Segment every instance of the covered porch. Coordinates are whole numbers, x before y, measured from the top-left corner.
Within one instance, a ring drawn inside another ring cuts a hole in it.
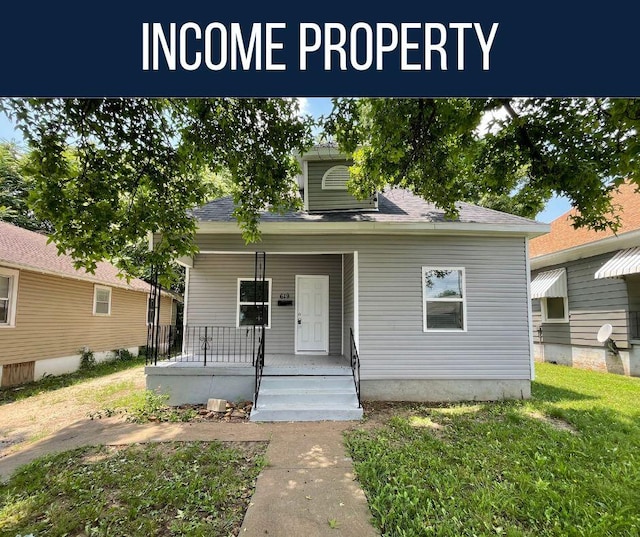
[[[260,410],[265,421],[292,419],[291,409],[300,408],[314,419],[333,419],[306,407],[312,403],[321,409],[336,411],[319,403],[335,406],[335,401],[346,400],[361,413],[359,398],[359,360],[357,356],[357,285],[357,252],[300,254],[296,253],[258,254],[204,251],[197,255],[188,269],[185,299],[185,324],[181,327],[157,327],[156,354],[146,368],[147,388],[170,394],[170,404],[204,403],[210,398],[254,401],[254,413]],[[270,412],[275,408],[279,409],[280,418]],[[354,416],[352,407],[345,415]]]

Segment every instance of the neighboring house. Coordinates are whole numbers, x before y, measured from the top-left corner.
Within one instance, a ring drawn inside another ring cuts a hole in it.
[[[232,198],[217,199],[193,212],[198,221],[197,240],[200,252],[192,258],[180,260],[187,268],[185,303],[185,336],[182,356],[147,368],[147,386],[170,392],[173,402],[203,402],[209,397],[253,399],[256,382],[253,361],[252,326],[265,317],[265,370],[258,372],[259,392],[252,419],[277,420],[300,419],[348,419],[359,414],[345,411],[353,402],[353,386],[359,387],[362,399],[431,401],[486,400],[529,397],[533,372],[527,253],[527,239],[546,232],[549,225],[460,202],[458,220],[447,220],[440,209],[405,190],[396,189],[374,194],[362,202],[347,192],[348,164],[335,148],[318,146],[301,158],[303,172],[299,180],[305,210],[281,215],[265,212],[261,219],[262,242],[246,246],[234,216]],[[267,257],[253,255],[255,250],[265,251]],[[202,367],[206,350],[208,367]],[[331,393],[322,404],[322,393]],[[262,262],[266,263],[262,284]]]
[[[586,228],[573,229],[571,217],[573,210],[559,217],[551,223],[551,232],[530,242],[535,353],[536,360],[571,365],[581,368],[640,376],[640,195],[633,184],[626,183],[620,187],[613,200],[621,220],[621,226],[615,235],[611,230],[597,232]],[[600,328],[609,323],[612,328],[611,338],[616,346],[604,344],[596,339]]]
[[[84,349],[93,350],[98,361],[110,355],[110,351],[123,348],[137,354],[139,347],[146,344],[147,332],[147,312],[149,285],[138,279],[127,281],[118,277],[118,269],[107,263],[99,263],[94,275],[74,268],[70,256],[58,255],[56,246],[45,236],[0,221],[0,386],[8,386],[38,379],[45,375],[71,372],[79,367],[81,354]],[[163,322],[169,323],[173,312],[172,297],[164,295],[160,312]]]

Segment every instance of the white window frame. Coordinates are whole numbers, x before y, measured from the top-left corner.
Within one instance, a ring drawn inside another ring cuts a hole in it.
[[[540,299],[541,305],[541,317],[543,323],[568,323],[569,321],[568,301],[568,297],[544,297]],[[548,318],[548,311],[547,302],[548,298],[559,298],[563,300],[564,314],[564,318]]]
[[[110,316],[112,309],[112,288],[107,286],[95,285],[94,286],[93,314],[95,316]],[[96,310],[97,302],[97,294],[98,290],[104,290],[109,291],[108,312],[106,313],[98,313]]]
[[[334,170],[338,168],[346,168],[348,177],[350,177],[349,167],[345,165],[339,164],[340,165],[335,165],[324,172],[322,179],[322,190],[330,190],[347,191],[346,181],[343,186],[334,186],[326,185],[326,179],[329,174]]]
[[[421,276],[422,296],[423,322],[423,332],[430,332],[462,333],[467,331],[467,315],[466,272],[464,267],[448,267],[422,266]],[[425,290],[425,273],[428,271],[461,271],[462,294],[462,298],[427,298]],[[427,302],[462,302],[463,325],[462,329],[456,328],[427,328],[427,311],[428,309]]]
[[[157,304],[154,310],[154,321],[153,323],[149,322],[149,309],[151,298],[151,294],[147,293],[147,305],[145,314],[145,322],[147,326],[154,324],[157,317]],[[161,301],[161,296],[159,298]]]
[[[16,324],[17,299],[19,279],[19,271],[2,267],[0,267],[0,276],[9,278],[8,305],[8,317],[7,322],[0,322],[0,329],[5,328],[15,328]]]
[[[245,305],[255,306],[255,302],[240,302],[240,288],[241,282],[246,281],[254,282],[256,278],[250,277],[251,278],[243,277],[241,278],[237,278],[236,312],[236,328],[245,328],[253,325],[240,325],[240,306]],[[268,319],[265,328],[270,329],[271,328],[272,308],[272,278],[265,278],[264,282],[268,282],[269,289],[268,300],[264,302],[264,306],[268,306]]]

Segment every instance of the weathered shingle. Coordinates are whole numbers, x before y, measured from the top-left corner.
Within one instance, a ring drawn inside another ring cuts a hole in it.
[[[149,291],[149,284],[139,279],[132,279],[128,284],[125,278],[118,278],[118,268],[106,262],[99,262],[94,275],[82,269],[75,269],[72,258],[67,255],[58,255],[56,246],[52,243],[47,243],[48,237],[13,225],[5,222],[0,222],[0,266],[4,263],[36,271],[43,271],[66,277],[70,277],[140,291]]]
[[[378,195],[378,211],[332,211],[308,213],[304,211],[290,212],[281,215],[267,212],[262,214],[261,222],[383,222],[415,223],[442,222],[446,221],[443,210],[405,189],[392,189]],[[462,202],[457,204],[460,216],[454,221],[465,223],[516,225],[538,225],[536,221]],[[194,210],[192,214],[198,220],[204,222],[231,222],[235,220],[232,214],[235,207],[231,197],[225,197],[208,203]]]

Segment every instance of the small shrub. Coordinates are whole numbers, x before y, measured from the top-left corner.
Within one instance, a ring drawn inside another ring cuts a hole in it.
[[[96,360],[93,352],[88,348],[83,348],[79,352],[81,356],[80,365],[80,370],[86,370],[92,368],[96,365]]]
[[[114,360],[125,362],[135,360],[136,356],[127,349],[122,348],[120,349],[115,349],[111,351],[114,356]]]
[[[150,421],[169,421],[165,416],[170,409],[167,404],[169,398],[169,394],[163,394],[150,390],[146,390],[142,399],[132,404],[130,408],[126,409],[127,420],[137,423],[142,423]]]

